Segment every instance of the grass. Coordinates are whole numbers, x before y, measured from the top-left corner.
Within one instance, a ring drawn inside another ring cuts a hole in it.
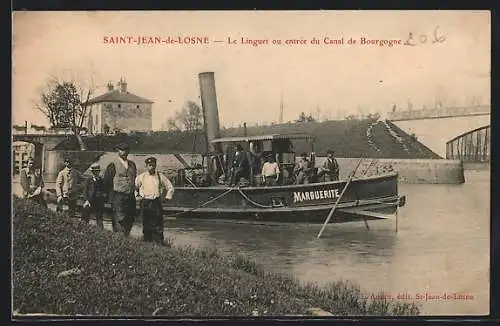
[[[388,131],[379,124],[374,129],[374,134],[380,151],[375,150],[369,145],[366,135],[367,130],[373,121],[366,119],[364,120],[349,120],[301,123],[289,123],[247,128],[247,135],[258,135],[276,133],[307,133],[315,135],[314,151],[320,156],[325,156],[328,149],[334,149],[337,157],[356,157],[365,156],[377,158],[437,158],[436,154],[419,142],[414,140],[402,130],[390,124],[405,142],[410,151],[408,152],[390,135]],[[184,153],[203,152],[205,148],[205,135],[201,132],[159,131],[150,133],[138,132],[128,135],[122,135],[106,136],[102,135],[84,138],[89,150],[112,151],[119,142],[128,142],[132,153]],[[241,136],[245,133],[243,128],[231,128],[221,130],[221,137],[236,136]],[[78,143],[75,138],[71,138],[56,147],[59,150],[70,150],[78,148]],[[297,153],[310,151],[310,144],[296,142],[295,147]]]
[[[419,309],[413,304],[372,300],[364,294],[359,287],[347,281],[341,281],[322,287],[312,284],[303,284],[290,275],[267,272],[255,262],[241,255],[226,256],[213,248],[196,249],[188,246],[176,247],[170,241],[168,247],[161,247],[97,228],[46,210],[31,202],[13,198],[13,308],[20,313],[40,313],[70,315],[94,315],[117,316],[129,315],[152,316],[188,316],[197,317],[220,316],[265,316],[306,315],[309,308],[317,307],[337,315],[418,315]],[[74,271],[71,275],[60,275],[65,271]]]

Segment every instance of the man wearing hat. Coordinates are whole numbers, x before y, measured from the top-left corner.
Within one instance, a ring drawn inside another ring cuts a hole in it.
[[[148,157],[145,161],[147,171],[138,175],[135,181],[136,191],[136,195],[140,203],[140,213],[143,225],[143,230],[144,240],[148,242],[155,242],[160,244],[164,244],[163,225],[163,217],[162,200],[171,200],[174,192],[174,188],[171,182],[163,173],[156,171],[157,162],[155,157]]]
[[[325,183],[326,182],[333,181],[337,181],[339,178],[339,166],[337,161],[334,156],[334,151],[332,150],[328,150],[327,153],[327,158],[324,162],[321,169],[321,174],[323,175]]]
[[[312,163],[308,160],[308,156],[307,153],[302,153],[302,159],[296,164],[294,168],[294,172],[296,177],[296,184],[309,184],[311,181]]]
[[[107,165],[104,175],[104,182],[105,186],[110,192],[109,199],[113,209],[113,213],[112,224],[114,232],[123,232],[125,236],[129,235],[135,220],[136,208],[136,202],[134,194],[135,186],[134,186],[137,170],[135,163],[128,159],[129,147],[127,143],[121,143],[116,147],[118,156],[114,161]]]
[[[279,177],[280,173],[279,165],[278,164],[275,160],[273,154],[269,154],[265,163],[263,164],[261,173],[264,185],[267,186],[274,186],[278,184]]]
[[[83,208],[82,218],[85,222],[89,223],[89,217],[91,213],[95,214],[97,226],[103,229],[103,220],[104,204],[105,200],[104,196],[105,192],[103,181],[100,175],[100,165],[97,163],[93,163],[90,168],[92,176],[87,179],[84,186],[83,193],[83,197],[84,201]]]
[[[63,205],[68,205],[68,209],[70,216],[74,216],[76,209],[76,205],[78,194],[78,186],[83,180],[81,172],[77,170],[73,167],[73,162],[72,158],[67,154],[64,159],[64,163],[65,167],[58,173],[56,180],[56,184],[57,206],[56,210],[59,212],[63,212]]]

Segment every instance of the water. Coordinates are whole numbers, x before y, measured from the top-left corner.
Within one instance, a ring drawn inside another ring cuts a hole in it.
[[[370,231],[366,230],[363,223],[353,223],[328,226],[320,240],[315,239],[321,225],[287,225],[277,226],[181,221],[167,221],[167,234],[173,237],[175,243],[199,246],[216,247],[227,253],[239,252],[251,257],[271,271],[292,273],[303,281],[311,281],[321,284],[342,279],[352,280],[369,292],[377,293],[382,290],[395,297],[399,294],[407,293],[422,305],[422,315],[489,314],[489,278],[490,218],[489,171],[466,171],[466,183],[462,185],[418,185],[400,184],[400,192],[407,195],[407,204],[399,214],[397,234],[394,221],[370,221]],[[445,292],[449,294],[458,293],[463,297],[452,299],[430,299],[430,295],[441,295]],[[417,300],[417,294],[423,296]]]

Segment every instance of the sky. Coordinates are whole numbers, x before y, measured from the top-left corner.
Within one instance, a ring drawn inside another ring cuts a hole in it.
[[[13,12],[13,55],[12,124],[30,123],[48,125],[44,116],[33,108],[49,77],[75,79],[83,85],[96,84],[96,96],[105,92],[108,81],[115,83],[121,78],[126,79],[130,92],[153,101],[153,129],[158,130],[166,120],[188,100],[199,101],[198,73],[208,71],[214,71],[220,120],[223,126],[277,122],[280,114],[280,98],[283,93],[283,121],[292,121],[304,112],[334,119],[359,112],[360,108],[367,112],[387,112],[395,105],[406,109],[410,100],[415,109],[433,105],[437,97],[463,105],[467,96],[479,96],[484,105],[490,102],[490,54],[491,40],[490,13],[486,11],[243,11],[220,12],[212,11],[169,11],[83,12]],[[106,44],[103,39],[117,36],[172,37],[208,37],[209,44]],[[401,40],[401,45],[389,46],[359,44],[362,37],[371,40]],[[268,40],[268,45],[242,44],[241,38]],[[344,39],[344,45],[325,44],[324,38]],[[285,45],[285,40],[304,40],[307,44]],[[404,45],[410,32],[415,46]],[[237,44],[228,44],[228,38],[236,40]],[[314,37],[321,44],[310,44]],[[358,44],[347,44],[351,37]],[[282,44],[273,44],[272,40],[281,40]],[[431,42],[438,37],[442,42]]]

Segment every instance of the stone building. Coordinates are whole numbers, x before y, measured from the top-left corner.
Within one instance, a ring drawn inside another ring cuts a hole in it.
[[[125,80],[120,79],[116,90],[111,82],[108,85],[108,92],[89,100],[88,115],[86,121],[86,125],[90,134],[99,134],[117,131],[148,131],[152,130],[152,109],[153,101],[147,99],[134,94],[127,90],[127,84]]]

